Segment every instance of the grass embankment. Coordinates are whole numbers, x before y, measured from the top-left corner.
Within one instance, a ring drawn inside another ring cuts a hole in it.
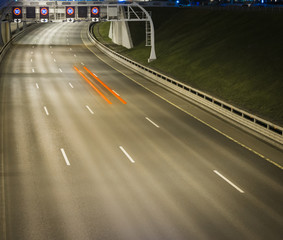
[[[103,23],[99,24],[100,33],[102,40],[107,42],[117,51],[143,64],[151,67],[203,91],[273,122],[283,126],[283,13],[261,12],[223,11],[200,9],[165,9],[155,8],[151,9],[156,33],[156,46],[157,60],[147,64],[150,51],[150,47],[145,47],[145,28],[144,23],[131,23],[130,28],[135,47],[130,50],[121,47],[115,48],[108,38],[109,23]]]

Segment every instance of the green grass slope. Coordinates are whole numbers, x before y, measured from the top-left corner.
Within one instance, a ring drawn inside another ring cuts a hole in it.
[[[283,13],[243,11],[220,11],[204,9],[193,9],[151,8],[156,34],[156,46],[157,60],[147,64],[150,51],[150,47],[145,47],[144,23],[131,23],[130,28],[135,48],[130,50],[120,47],[115,50],[127,56],[203,91],[266,119],[283,126]],[[109,23],[99,25],[101,35],[108,34]]]

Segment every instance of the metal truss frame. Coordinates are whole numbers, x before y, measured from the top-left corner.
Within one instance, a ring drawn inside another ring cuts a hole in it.
[[[145,22],[146,26],[146,46],[151,46],[150,56],[148,60],[150,62],[156,59],[155,46],[154,27],[152,19],[149,13],[141,6],[137,2],[129,3],[115,3],[115,4],[95,2],[86,2],[70,1],[66,2],[56,1],[26,1],[25,0],[21,1],[15,2],[8,7],[5,12],[7,13],[11,12],[11,8],[14,6],[22,7],[23,9],[24,16],[22,20],[24,22],[36,22],[40,21],[39,13],[36,14],[36,18],[32,19],[27,19],[25,16],[25,7],[35,7],[37,12],[39,11],[39,7],[49,7],[49,12],[52,21],[63,21],[67,20],[65,13],[65,7],[72,6],[77,9],[79,6],[83,6],[88,7],[89,10],[91,6],[95,6],[100,7],[100,18],[95,20],[90,17],[90,11],[88,11],[88,17],[84,18],[78,18],[77,10],[74,20],[87,21],[111,21],[115,22],[119,21],[128,22]]]

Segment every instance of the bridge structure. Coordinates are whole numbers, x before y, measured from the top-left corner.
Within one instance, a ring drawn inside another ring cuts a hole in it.
[[[118,3],[97,2],[87,1],[83,2],[79,1],[18,1],[16,2],[11,2],[2,13],[1,18],[1,39],[4,43],[10,40],[11,23],[17,23],[17,28],[19,28],[19,23],[23,23],[24,26],[31,23],[64,22],[86,21],[93,22],[109,21],[110,22],[145,22],[145,27],[146,45],[151,47],[150,55],[148,61],[156,60],[154,31],[154,27],[152,19],[149,13],[141,6],[137,2],[129,3]]]

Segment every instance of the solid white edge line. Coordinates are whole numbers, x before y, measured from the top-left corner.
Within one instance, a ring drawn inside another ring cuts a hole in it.
[[[70,166],[70,163],[65,152],[63,148],[60,149],[65,161],[68,166]]]
[[[31,57],[30,61],[33,62],[33,59]]]
[[[44,108],[46,115],[49,115],[49,113],[46,106],[44,106]]]
[[[69,82],[70,87],[73,88],[74,88],[72,84]]]
[[[33,67],[32,70],[33,74],[35,71]]]
[[[63,72],[61,68],[58,69],[60,70],[58,71]]]
[[[54,59],[54,62],[56,62],[56,59]]]
[[[150,119],[147,117],[145,118],[156,127],[159,128],[159,126]]]
[[[39,86],[37,82],[36,84],[36,88],[39,89]]]
[[[236,189],[241,193],[244,193],[244,191],[237,186],[228,179],[221,174],[216,170],[213,170],[214,174],[215,173],[224,180]]]
[[[92,115],[93,113],[94,115],[94,113],[87,104],[86,107]]]
[[[127,157],[132,163],[136,163],[135,162],[131,157],[125,150],[122,146],[119,146],[119,147],[121,150]]]

